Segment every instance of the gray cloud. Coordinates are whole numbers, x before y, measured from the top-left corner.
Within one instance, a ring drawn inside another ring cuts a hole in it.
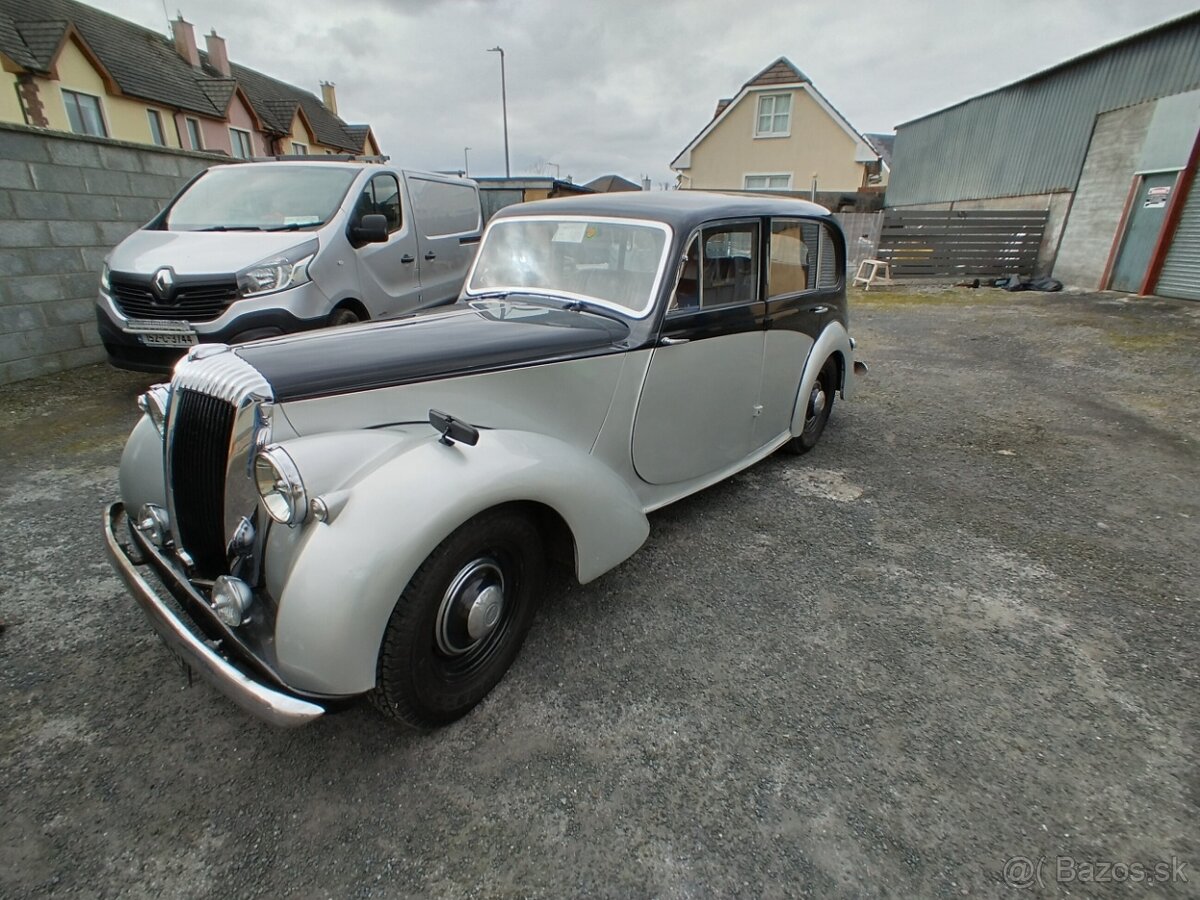
[[[780,55],[788,56],[859,130],[879,132],[1193,9],[1193,0],[1151,0],[1119,5],[1078,0],[1012,0],[1002,3],[944,0],[858,4],[824,0],[782,2],[711,0],[575,0],[258,0],[170,0],[203,34],[213,27],[228,40],[231,58],[317,93],[319,80],[336,81],[340,114],[350,122],[371,122],[386,152],[405,165],[442,169],[459,167],[469,145],[472,174],[503,174],[499,59],[485,50],[500,43],[506,50],[511,154],[514,175],[550,161],[580,182],[611,171],[636,179],[645,173],[658,182],[671,180],[669,162],[708,120],[719,97],[733,96],[741,84]],[[92,4],[157,30],[165,30],[161,0],[94,0]]]

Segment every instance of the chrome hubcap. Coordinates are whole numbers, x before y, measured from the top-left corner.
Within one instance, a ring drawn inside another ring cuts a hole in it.
[[[494,632],[502,620],[505,606],[505,584],[503,574],[498,564],[490,558],[480,558],[466,565],[452,580],[444,595],[438,610],[435,627],[438,650],[449,656],[459,656],[473,649]]]
[[[824,389],[819,384],[813,388],[810,397],[810,413],[809,418],[815,418],[821,415],[825,408],[827,400]]]

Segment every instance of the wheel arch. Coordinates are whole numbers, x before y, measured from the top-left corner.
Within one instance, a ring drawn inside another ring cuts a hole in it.
[[[340,299],[330,312],[330,318],[339,310],[344,309],[348,309],[352,311],[358,316],[361,321],[369,321],[371,318],[370,314],[366,307],[359,299],[352,297]]]
[[[791,434],[796,437],[803,429],[808,397],[821,370],[828,359],[834,359],[839,369],[839,381],[843,397],[848,397],[853,393],[852,372],[853,351],[849,336],[844,326],[838,322],[831,322],[821,333],[809,353],[801,376],[791,423]]]

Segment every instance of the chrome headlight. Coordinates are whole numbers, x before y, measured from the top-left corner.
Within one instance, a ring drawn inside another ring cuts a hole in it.
[[[137,403],[139,407],[151,420],[160,436],[164,434],[170,399],[170,385],[163,383],[152,385],[149,390],[138,397]]]
[[[261,261],[237,273],[238,292],[240,296],[246,297],[284,290],[309,281],[308,267],[318,248],[318,240],[312,239],[285,252]]]
[[[254,478],[259,495],[268,514],[277,522],[291,526],[301,524],[307,517],[309,508],[303,483],[295,463],[282,447],[271,445],[259,451],[254,460]]]

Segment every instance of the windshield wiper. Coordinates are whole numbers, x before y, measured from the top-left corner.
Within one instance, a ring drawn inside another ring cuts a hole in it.
[[[564,310],[583,312],[601,316],[618,322],[622,324],[626,324],[626,319],[619,314],[610,310],[599,304],[595,304],[581,299],[573,299],[563,304],[561,308]]]
[[[192,230],[199,232],[215,232],[238,231],[260,231],[265,230],[258,226],[246,225],[216,225]]]
[[[258,229],[266,232],[297,231],[303,228],[314,228],[326,224],[322,220],[315,222],[308,222],[303,224],[291,223],[279,226],[274,226]]]

